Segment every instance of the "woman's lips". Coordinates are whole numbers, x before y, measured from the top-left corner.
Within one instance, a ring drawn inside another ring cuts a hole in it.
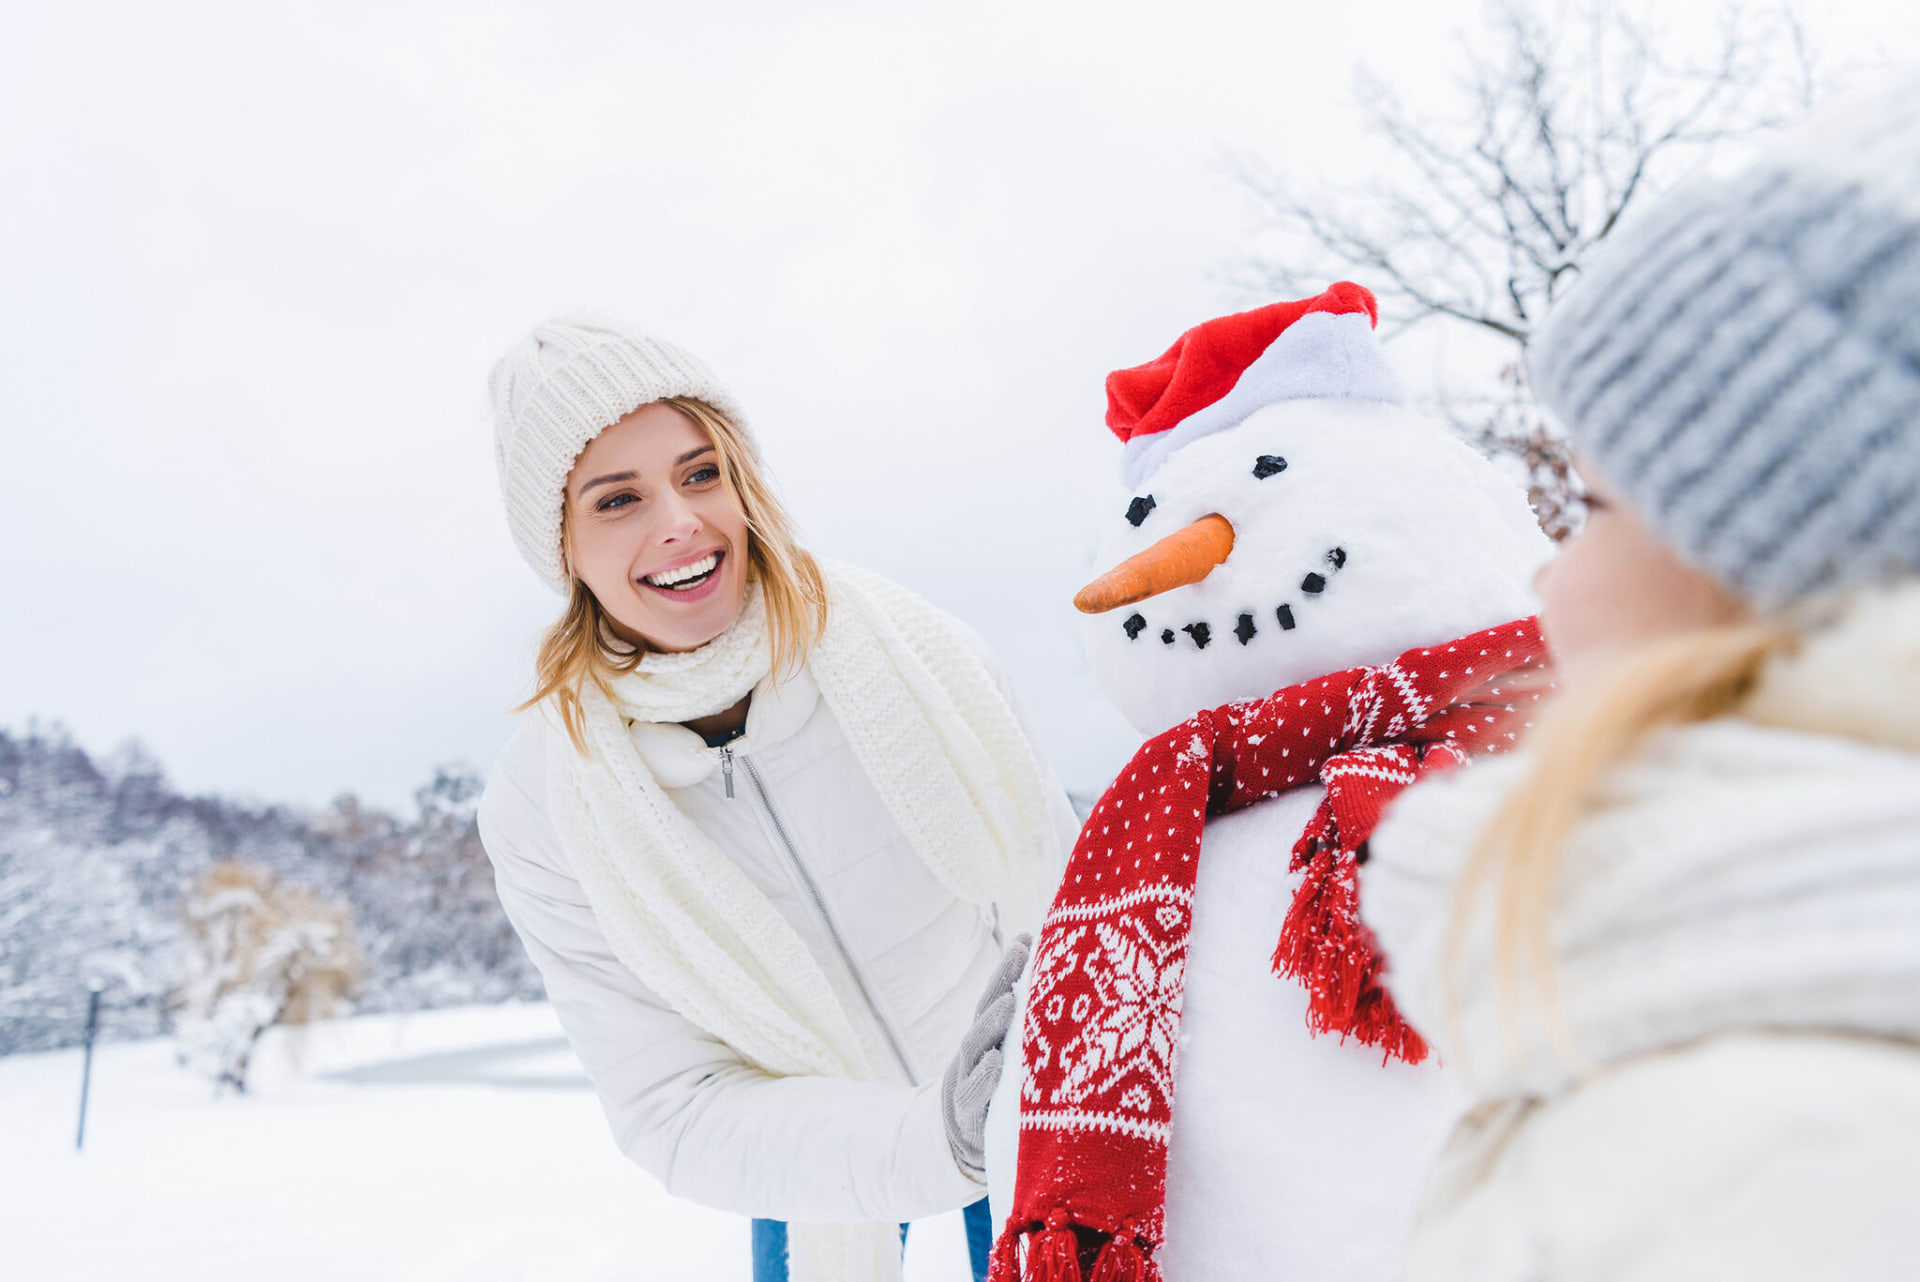
[[[727,553],[723,550],[714,554],[717,558],[715,566],[697,586],[682,589],[658,586],[649,582],[644,578],[637,580],[641,585],[659,596],[679,604],[689,604],[704,600],[717,590],[727,559]]]

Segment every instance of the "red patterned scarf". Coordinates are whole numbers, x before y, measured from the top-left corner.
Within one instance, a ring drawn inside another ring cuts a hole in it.
[[[1096,806],[1080,835],[1036,948],[1022,1038],[1027,1069],[1014,1207],[993,1255],[991,1282],[1147,1282],[1161,1278],[1152,1255],[1163,1239],[1166,1159],[1191,908],[1204,820],[1316,781],[1326,795],[1292,852],[1291,868],[1305,873],[1280,934],[1274,970],[1301,983],[1310,995],[1308,1027],[1381,1048],[1385,1057],[1420,1062],[1426,1044],[1400,1017],[1380,979],[1385,966],[1357,912],[1357,867],[1386,802],[1421,775],[1511,745],[1517,731],[1516,703],[1539,697],[1539,687],[1502,694],[1501,679],[1541,663],[1545,652],[1535,621],[1527,618],[1431,648],[1409,650],[1389,664],[1346,670],[1252,701],[1209,710],[1145,743]]]

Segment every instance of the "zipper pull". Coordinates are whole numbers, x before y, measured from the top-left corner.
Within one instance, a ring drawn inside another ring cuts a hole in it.
[[[725,796],[729,799],[734,798],[733,767],[733,758],[732,749],[728,746],[722,746],[719,750],[724,782]]]

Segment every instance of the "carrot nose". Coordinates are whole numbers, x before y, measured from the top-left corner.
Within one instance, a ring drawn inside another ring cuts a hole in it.
[[[1106,612],[1200,580],[1230,555],[1235,541],[1232,526],[1224,517],[1212,514],[1162,539],[1085,586],[1074,598],[1075,607],[1083,613],[1094,614]]]

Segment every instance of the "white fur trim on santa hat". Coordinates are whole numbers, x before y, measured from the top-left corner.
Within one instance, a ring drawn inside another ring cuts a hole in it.
[[[1282,401],[1300,399],[1354,399],[1406,405],[1406,393],[1373,333],[1370,317],[1363,312],[1312,312],[1295,319],[1246,369],[1229,392],[1168,430],[1130,439],[1123,449],[1122,474],[1128,487],[1138,487],[1174,452],[1192,440],[1238,425],[1259,408]]]
[[[546,584],[565,594],[570,585],[561,549],[561,520],[565,481],[581,451],[603,430],[643,405],[676,396],[701,400],[746,433],[745,421],[736,403],[705,363],[692,353],[664,339],[599,319],[567,316],[538,326],[509,350],[494,366],[490,379],[498,475],[509,525],[518,550]]]

